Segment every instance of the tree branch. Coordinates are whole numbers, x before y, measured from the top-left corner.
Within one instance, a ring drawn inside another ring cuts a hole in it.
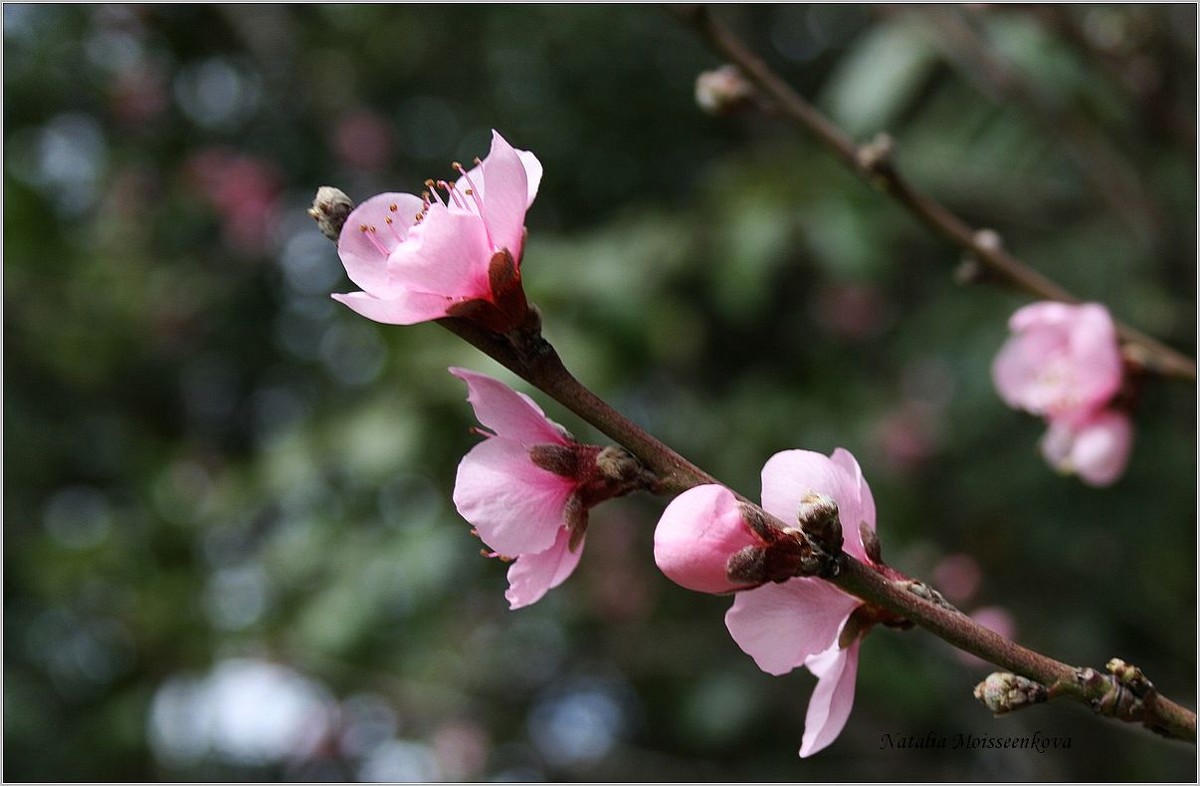
[[[982,626],[957,610],[941,605],[913,592],[914,581],[894,581],[847,554],[842,555],[837,574],[828,579],[843,591],[919,625],[954,646],[1029,679],[1052,686],[1057,695],[1073,697],[1091,705],[1097,712],[1128,721],[1137,721],[1166,736],[1196,743],[1196,718],[1193,712],[1155,693],[1140,705],[1138,713],[1110,713],[1101,710],[1102,687],[1084,678],[1095,672],[1071,666],[1019,645]],[[437,321],[548,395],[633,453],[645,466],[660,477],[654,491],[672,496],[692,487],[719,482],[610,406],[571,375],[552,346],[537,334],[500,336],[466,320],[447,318]],[[780,530],[786,525],[734,490],[734,494]]]

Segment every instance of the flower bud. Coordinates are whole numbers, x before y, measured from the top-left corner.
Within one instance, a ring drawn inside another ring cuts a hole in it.
[[[692,590],[720,594],[761,583],[755,561],[763,555],[750,551],[738,558],[730,572],[731,559],[744,551],[757,549],[763,551],[764,543],[744,518],[741,504],[729,490],[717,485],[703,485],[688,490],[676,497],[664,511],[654,534],[654,554],[656,563],[662,572],[675,583]],[[755,578],[742,577],[751,572]]]
[[[615,483],[626,484],[635,482],[642,473],[642,464],[627,451],[617,447],[609,446],[602,449],[596,457],[595,461],[597,469],[604,478]]]
[[[339,238],[342,228],[348,217],[355,207],[353,201],[343,192],[339,189],[327,186],[323,186],[318,189],[312,205],[308,212],[311,217],[315,220],[320,231],[331,240],[336,242]]]
[[[715,115],[726,113],[748,102],[754,92],[753,86],[746,80],[736,65],[726,64],[719,68],[701,73],[697,78],[695,85],[695,98],[698,105],[704,112]]]
[[[1048,692],[1045,686],[1037,682],[1012,673],[997,672],[990,675],[974,688],[974,696],[996,715],[1004,714],[1021,708],[1028,705],[1044,702],[1048,699]]]
[[[833,557],[841,552],[843,537],[837,502],[828,495],[811,492],[801,499],[797,516],[798,523],[814,544]]]
[[[874,563],[878,565],[884,565],[882,557],[881,544],[879,537],[873,528],[865,522],[860,522],[860,535],[866,556]]]
[[[560,476],[575,479],[579,473],[580,457],[577,443],[563,445],[555,444],[538,444],[529,449],[530,458],[533,464],[540,468]]]

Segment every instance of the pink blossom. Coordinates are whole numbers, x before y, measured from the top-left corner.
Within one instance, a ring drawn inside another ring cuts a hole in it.
[[[1042,453],[1049,463],[1061,472],[1068,474],[1076,474],[1086,483],[1093,486],[1107,486],[1115,482],[1125,470],[1132,450],[1133,428],[1129,415],[1112,409],[1100,411],[1081,420],[1053,420],[1041,443]]]
[[[450,372],[465,382],[478,420],[491,431],[478,431],[487,438],[466,455],[459,465],[453,497],[459,513],[475,527],[475,532],[493,551],[492,555],[515,561],[508,571],[510,607],[514,609],[532,604],[568,578],[578,564],[584,541],[590,508],[603,501],[644,486],[647,481],[639,463],[622,449],[577,443],[562,427],[547,418],[534,401],[488,376],[453,367]]]
[[[577,565],[582,543],[568,549],[567,506],[578,485],[574,480],[536,465],[531,458],[530,449],[546,445],[567,448],[573,444],[562,427],[547,418],[535,402],[491,377],[459,368],[450,368],[450,372],[465,382],[478,420],[492,432],[479,432],[488,438],[473,448],[459,464],[453,498],[459,513],[473,525],[482,542],[499,554],[516,559],[508,571],[510,587],[506,595],[513,609],[537,602],[546,592],[564,581]]]
[[[1014,334],[1003,347],[993,363],[993,378],[1001,397],[1012,407],[1054,419],[1085,415],[1107,404],[1120,387],[1122,376],[1122,362],[1113,321],[1105,308],[1098,304],[1073,305],[1057,302],[1040,302],[1023,307],[1010,318],[1009,327]]]
[[[1009,321],[1013,334],[993,363],[993,376],[1001,397],[1011,406],[1044,416],[1050,426],[1040,445],[1047,462],[1063,473],[1076,473],[1086,483],[1096,486],[1110,485],[1123,473],[1131,450],[1133,431],[1129,415],[1110,407],[1122,383],[1123,367],[1114,324],[1105,307],[1097,304],[1071,305],[1051,301],[1029,305],[1017,311]]]
[[[525,235],[524,218],[540,183],[542,167],[533,153],[514,149],[495,131],[489,156],[468,172],[456,164],[461,176],[456,182],[426,181],[429,190],[422,196],[389,192],[367,199],[350,214],[339,236],[338,251],[349,277],[362,291],[332,296],[364,316],[387,324],[410,324],[450,316],[470,318],[497,332],[506,332],[520,325],[530,314],[519,278]]]
[[[800,754],[807,757],[829,745],[843,729],[853,703],[859,643],[865,628],[846,629],[848,621],[863,602],[820,579],[799,577],[738,591],[725,623],[736,643],[766,672],[779,676],[803,664],[820,680],[810,702]],[[729,592],[740,585],[728,575],[730,558],[746,547],[764,543],[746,522],[734,495],[722,486],[695,487],[676,498],[666,509],[655,535],[655,559],[667,576],[685,587],[707,592]],[[873,497],[852,454],[839,448],[829,457],[811,451],[793,450],[775,454],[762,470],[763,509],[785,523],[794,522],[806,497],[813,492],[829,496],[837,503],[843,528],[843,550],[861,560],[870,562],[863,543],[860,524],[873,532],[876,515]]]

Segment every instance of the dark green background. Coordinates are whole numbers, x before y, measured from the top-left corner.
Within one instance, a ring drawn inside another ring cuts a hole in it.
[[[1164,692],[1194,707],[1196,640],[1196,398],[1193,384],[1150,378],[1142,391],[1131,468],[1117,485],[1100,491],[1054,474],[1035,452],[1043,423],[1002,406],[987,372],[1021,296],[952,281],[958,254],[792,128],[755,116],[713,119],[694,106],[693,77],[717,61],[662,8],[617,6],[8,6],[4,6],[5,779],[11,780],[301,779],[560,780],[1189,779],[1196,751],[1063,703],[994,720],[969,694],[986,672],[923,632],[874,631],[864,646],[855,709],[839,740],[812,760],[796,758],[812,679],[806,671],[770,678],[737,649],[722,625],[729,599],[689,594],[656,573],[649,543],[662,500],[633,497],[599,507],[577,574],[531,609],[506,611],[503,566],[483,558],[450,501],[456,463],[476,440],[463,385],[444,371],[452,364],[513,378],[435,325],[393,327],[367,322],[327,297],[354,288],[304,211],[317,185],[338,184],[356,199],[450,175],[450,161],[484,154],[491,127],[543,160],[546,176],[530,215],[524,278],[551,340],[583,382],[725,482],[755,496],[761,464],[778,449],[852,450],[874,490],[885,556],[901,570],[930,579],[944,556],[972,554],[983,582],[962,608],[1001,606],[1015,618],[1018,640],[1064,661],[1098,667],[1115,655],[1140,665]],[[795,85],[861,141],[890,130],[904,172],[974,225],[996,228],[1013,251],[1069,288],[1190,354],[1195,350],[1194,6],[1063,7],[1059,22],[1021,8],[893,9],[844,5],[741,7],[720,10]],[[880,750],[881,734],[1069,736],[1070,751]],[[286,705],[327,720],[318,739],[277,736]],[[587,441],[597,434],[535,392],[549,414]],[[979,64],[980,51],[996,57],[1007,92]],[[963,48],[962,24],[987,45]],[[1063,32],[1082,31],[1091,53]]]

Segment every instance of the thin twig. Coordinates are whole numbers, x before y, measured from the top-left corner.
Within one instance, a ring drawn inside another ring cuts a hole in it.
[[[702,6],[669,6],[672,12],[696,28],[718,55],[727,61],[736,64],[785,118],[813,135],[847,166],[868,182],[891,196],[932,230],[959,246],[986,268],[992,277],[1036,298],[1076,303],[1082,300],[1027,265],[994,242],[980,242],[981,234],[934,199],[919,191],[900,175],[888,155],[874,152],[871,145],[860,147],[853,143],[844,132],[795,91],[759,57]],[[1150,371],[1191,381],[1196,380],[1196,364],[1194,360],[1126,324],[1118,322],[1117,327],[1127,361]]]

